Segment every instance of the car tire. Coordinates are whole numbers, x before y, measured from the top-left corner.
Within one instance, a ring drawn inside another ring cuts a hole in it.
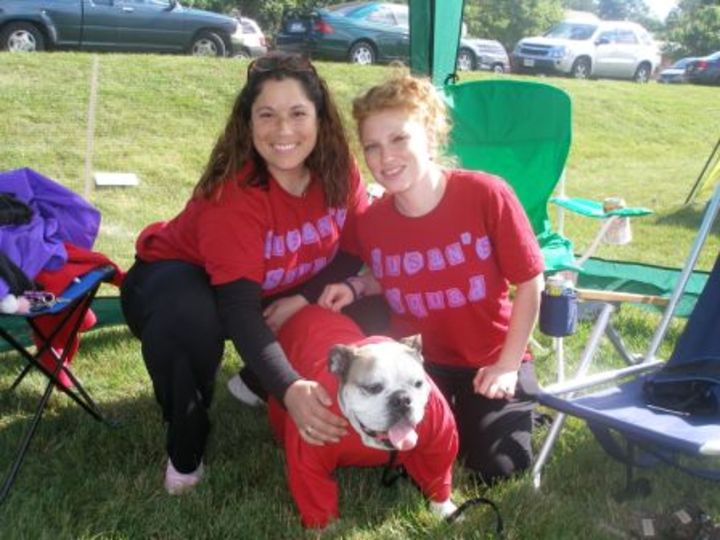
[[[360,65],[370,65],[376,63],[377,55],[374,46],[370,43],[366,41],[357,41],[350,49],[348,54],[349,62]]]
[[[590,78],[591,70],[591,64],[590,60],[586,57],[583,57],[576,59],[572,66],[571,71],[571,76],[576,79],[586,79]]]
[[[651,67],[648,63],[644,62],[638,66],[632,80],[636,81],[635,82],[643,84],[649,82],[651,73]]]
[[[493,72],[497,74],[501,74],[505,72],[505,69],[503,65],[504,64],[498,63],[492,65],[491,70]]]
[[[201,31],[196,36],[190,46],[190,54],[193,56],[203,56],[224,57],[227,53],[227,49],[224,41],[217,33],[208,31]]]
[[[476,69],[476,62],[475,55],[470,49],[463,48],[458,51],[457,60],[456,66],[458,71],[471,71]]]
[[[251,56],[250,52],[246,49],[240,49],[234,53],[233,57],[239,59],[249,59],[252,57]]]
[[[33,24],[22,22],[8,24],[0,34],[0,49],[11,52],[35,52],[45,50],[45,38],[41,31]]]

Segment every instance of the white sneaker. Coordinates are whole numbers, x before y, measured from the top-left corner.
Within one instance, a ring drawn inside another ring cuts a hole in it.
[[[263,405],[264,401],[247,386],[239,375],[238,373],[228,380],[227,385],[229,392],[238,400],[251,407],[257,407]]]
[[[202,463],[195,471],[187,474],[181,473],[175,469],[170,459],[168,458],[164,484],[166,491],[171,495],[179,495],[190,490],[203,479],[204,472],[204,467]]]

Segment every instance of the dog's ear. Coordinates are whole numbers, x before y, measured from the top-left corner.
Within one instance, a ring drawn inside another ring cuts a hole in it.
[[[419,353],[423,352],[422,351],[422,341],[421,334],[417,334],[405,337],[399,340],[399,342],[409,347]]]
[[[354,347],[343,345],[335,345],[330,350],[328,358],[328,367],[329,371],[341,380],[345,380],[347,374],[349,370],[351,362],[355,356],[355,351]]]

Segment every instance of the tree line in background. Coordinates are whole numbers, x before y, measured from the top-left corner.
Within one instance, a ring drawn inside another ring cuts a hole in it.
[[[543,34],[551,25],[562,20],[565,10],[569,9],[590,12],[605,20],[631,20],[641,24],[654,34],[657,39],[665,42],[665,52],[673,58],[684,56],[702,56],[720,49],[720,0],[679,0],[677,7],[672,10],[664,22],[654,17],[644,0],[465,0],[464,19],[470,36],[490,38],[500,40],[510,51],[521,37]],[[195,7],[226,13],[239,8],[243,15],[257,20],[270,38],[278,30],[284,9],[297,9],[304,10],[342,3],[345,0],[190,0]],[[393,3],[407,3],[397,0]]]

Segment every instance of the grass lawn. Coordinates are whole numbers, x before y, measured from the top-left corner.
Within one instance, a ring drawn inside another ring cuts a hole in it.
[[[88,334],[74,367],[108,415],[120,421],[120,427],[110,428],[95,422],[63,396],[53,396],[10,497],[0,508],[0,538],[297,538],[314,536],[303,532],[285,485],[281,452],[273,442],[263,411],[240,407],[227,393],[224,384],[241,362],[228,346],[213,410],[214,430],[207,458],[208,480],[195,492],[183,498],[168,498],[162,488],[164,431],[137,343],[123,327]],[[623,247],[603,246],[598,255],[680,267],[696,231],[709,189],[690,207],[681,206],[718,137],[720,110],[716,88],[543,78],[572,95],[574,111],[574,142],[568,165],[567,194],[595,198],[622,195],[630,205],[653,207],[654,215],[633,221],[634,243]],[[93,170],[135,173],[141,178],[139,187],[94,189],[88,197],[102,212],[103,222],[96,248],[126,268],[132,262],[134,237],[146,223],[173,216],[186,202],[245,75],[246,62],[166,56],[101,55]],[[565,428],[537,493],[527,475],[486,491],[458,470],[455,499],[484,494],[499,503],[509,539],[620,538],[609,525],[629,534],[641,516],[671,513],[689,503],[698,505],[720,522],[720,486],[664,468],[648,471],[654,491],[648,498],[618,504],[612,496],[624,482],[624,468],[605,456],[582,423],[571,421]],[[0,55],[0,170],[29,166],[82,194],[91,56],[74,52],[31,55]],[[450,527],[432,518],[416,489],[405,480],[390,489],[380,486],[381,470],[340,470],[341,509],[344,518],[327,538],[491,538],[492,515],[484,509],[471,510],[465,522]],[[0,392],[0,464],[9,464],[44,382],[35,373],[14,392]],[[388,75],[388,68],[318,64],[348,120],[347,127],[355,142],[349,114],[351,97]],[[659,317],[627,306],[615,318],[630,347],[642,353]],[[589,243],[597,226],[569,217],[565,227],[580,249]],[[0,355],[0,388],[7,388],[23,364],[19,356]],[[709,269],[720,247],[717,224],[700,260],[700,268]],[[571,365],[583,346],[589,330],[586,324],[567,344]],[[540,351],[536,362],[544,383],[553,380],[553,359]],[[675,322],[661,351],[666,357],[683,324]],[[605,364],[619,362],[606,342],[600,354]],[[539,447],[545,431],[539,430],[536,438]],[[478,73],[463,78],[490,76]]]

